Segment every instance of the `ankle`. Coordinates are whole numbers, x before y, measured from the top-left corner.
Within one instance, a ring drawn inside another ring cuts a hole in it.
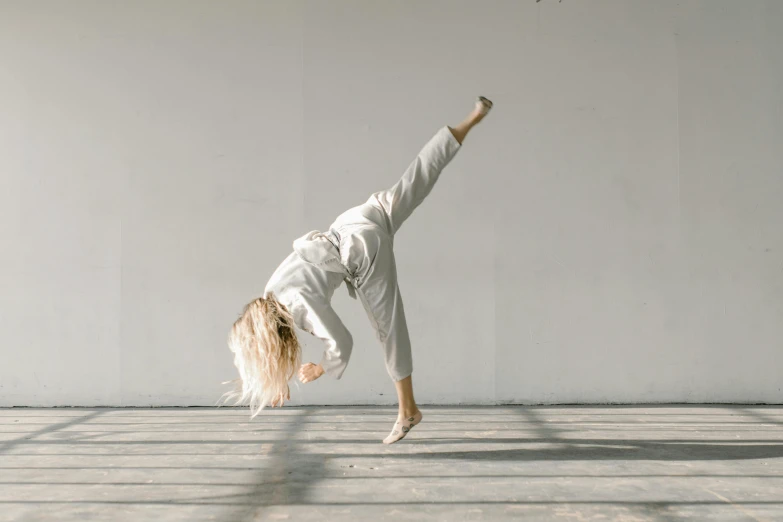
[[[399,417],[406,418],[411,417],[419,413],[419,410],[417,406],[410,406],[412,407],[399,408],[398,413]]]
[[[471,128],[480,123],[486,115],[486,113],[482,113],[477,109],[470,114],[465,123]]]

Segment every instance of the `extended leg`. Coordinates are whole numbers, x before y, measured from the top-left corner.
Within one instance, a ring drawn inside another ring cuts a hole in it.
[[[373,194],[367,202],[382,209],[388,221],[388,230],[391,235],[395,235],[404,222],[431,192],[442,171],[456,154],[469,131],[482,120],[491,106],[491,102],[479,100],[473,110],[463,122],[453,127],[444,127],[425,145],[397,183],[390,189]]]

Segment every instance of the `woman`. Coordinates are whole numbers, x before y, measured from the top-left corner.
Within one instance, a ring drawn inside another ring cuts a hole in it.
[[[373,194],[363,205],[350,209],[338,217],[327,232],[312,231],[294,242],[294,250],[275,271],[268,283],[263,296],[249,303],[231,329],[229,342],[240,376],[239,387],[232,395],[239,402],[249,401],[255,417],[265,405],[280,406],[290,397],[288,382],[297,370],[301,383],[311,382],[326,373],[339,380],[347,366],[352,348],[352,337],[329,303],[335,291],[344,281],[352,297],[359,296],[384,350],[387,372],[395,383],[399,404],[398,416],[392,431],[382,442],[389,444],[401,439],[423,419],[413,397],[411,347],[397,277],[393,247],[394,236],[405,221],[430,192],[443,169],[457,153],[469,131],[482,120],[493,105],[488,99],[479,96],[474,109],[464,121],[455,127],[443,127],[424,147],[396,184],[388,190]],[[323,340],[326,346],[321,362],[300,365],[301,349],[295,331],[295,326]]]

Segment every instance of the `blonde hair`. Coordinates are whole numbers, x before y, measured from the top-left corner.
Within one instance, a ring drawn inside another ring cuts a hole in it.
[[[246,305],[242,313],[232,326],[228,339],[228,346],[234,354],[234,363],[238,370],[240,378],[231,382],[235,383],[235,389],[224,394],[226,401],[236,399],[235,405],[249,403],[253,419],[266,406],[281,396],[286,397],[289,390],[288,383],[299,367],[301,360],[301,348],[294,329],[295,324],[291,313],[277,299],[273,293],[264,298],[257,298]]]

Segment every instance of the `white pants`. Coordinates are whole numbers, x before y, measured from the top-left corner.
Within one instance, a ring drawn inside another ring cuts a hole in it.
[[[398,286],[393,244],[394,236],[405,221],[430,193],[442,170],[451,160],[460,148],[460,144],[447,127],[442,127],[422,149],[397,183],[388,190],[375,193],[362,205],[350,209],[338,217],[331,226],[330,232],[339,244],[341,262],[347,268],[359,296],[384,350],[386,368],[392,379],[398,381],[410,376],[413,370],[410,340],[401,296]]]

